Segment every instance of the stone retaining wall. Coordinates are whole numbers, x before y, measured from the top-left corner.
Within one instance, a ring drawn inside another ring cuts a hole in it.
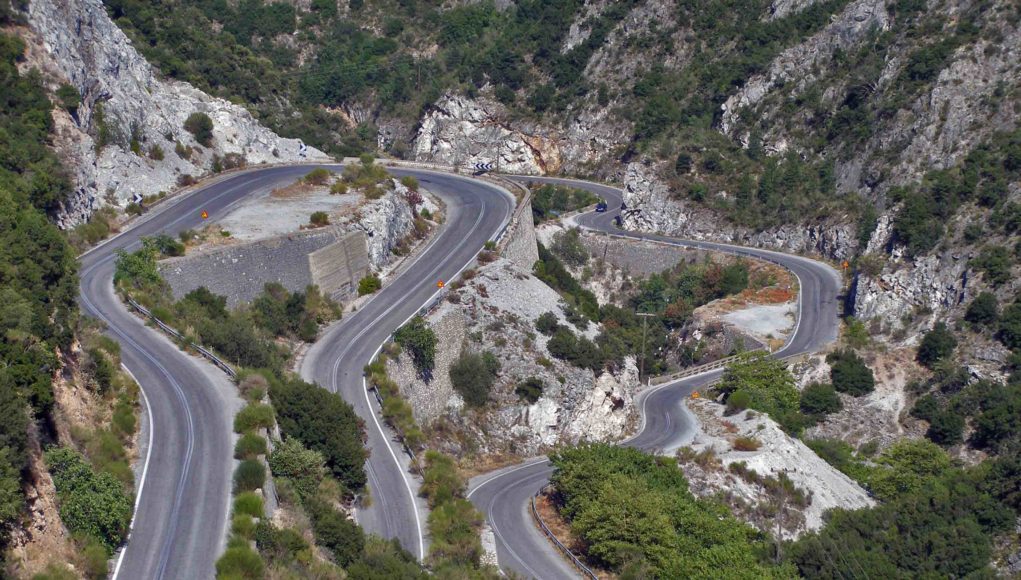
[[[176,299],[203,285],[215,294],[226,296],[228,305],[233,307],[256,298],[267,282],[278,282],[290,291],[301,291],[311,284],[316,284],[324,294],[340,301],[352,295],[359,280],[369,272],[365,234],[360,231],[351,232],[335,228],[324,229],[287,235],[240,245],[236,245],[199,252],[192,255],[161,261],[159,267],[160,273],[169,284]]]
[[[623,269],[631,276],[642,277],[668,270],[683,262],[693,263],[703,260],[709,253],[705,251],[636,240],[628,240],[588,234],[580,236],[582,241],[594,258],[603,259],[608,263]]]

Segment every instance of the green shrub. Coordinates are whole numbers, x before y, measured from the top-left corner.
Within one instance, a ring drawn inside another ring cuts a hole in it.
[[[321,453],[307,448],[297,439],[292,437],[277,445],[269,458],[269,464],[274,476],[288,478],[300,497],[312,497],[318,489],[326,474],[325,462]]]
[[[761,447],[761,443],[753,437],[738,437],[734,439],[733,447],[735,451],[756,451]]]
[[[362,529],[345,515],[324,502],[317,500],[306,501],[306,506],[312,521],[312,526],[317,544],[329,550],[338,565],[345,567],[358,558],[365,544],[365,538]]]
[[[875,384],[873,372],[854,351],[847,349],[843,351],[836,351],[827,356],[827,360],[831,365],[830,375],[833,386],[837,391],[857,397],[870,393],[874,390]]]
[[[218,580],[262,580],[265,575],[265,566],[260,555],[249,547],[243,545],[229,547],[216,562],[216,576]]]
[[[374,293],[380,289],[382,285],[380,278],[374,274],[370,274],[360,279],[358,286],[358,295],[362,296]]]
[[[332,174],[328,169],[322,168],[315,168],[305,175],[302,179],[307,184],[318,186],[323,186],[328,182]]]
[[[919,346],[916,358],[919,363],[929,368],[933,368],[937,363],[951,356],[957,345],[957,340],[944,323],[941,322],[936,324],[934,328],[925,334]]]
[[[327,213],[323,211],[317,211],[312,213],[309,220],[309,224],[314,227],[323,227],[329,225],[330,223],[329,217]]]
[[[552,312],[545,312],[538,317],[535,324],[536,330],[548,336],[552,336],[556,332],[559,327],[559,321],[556,315]]]
[[[236,514],[242,514],[250,516],[254,518],[264,518],[264,511],[263,500],[261,496],[253,492],[243,492],[236,495],[233,506],[233,512]]]
[[[423,378],[429,379],[435,364],[436,335],[426,324],[422,317],[417,316],[399,329],[394,335],[394,340],[411,356],[417,370]]]
[[[995,295],[989,292],[982,292],[972,300],[967,309],[965,315],[965,320],[974,324],[982,326],[990,326],[996,323],[999,316],[998,307],[998,302]]]
[[[254,433],[249,432],[242,435],[237,442],[235,446],[234,455],[235,459],[253,459],[260,455],[266,454],[267,450],[267,444],[264,438]]]
[[[72,113],[77,110],[81,103],[81,96],[76,88],[69,84],[64,83],[60,85],[56,92],[56,95],[60,102],[60,105]]]
[[[63,523],[74,533],[80,533],[94,538],[104,545],[109,555],[125,540],[132,513],[132,502],[120,482],[108,473],[95,473],[81,455],[69,448],[53,448],[44,454],[57,491],[59,510]]]
[[[234,474],[234,485],[235,493],[239,493],[247,491],[253,491],[262,488],[265,482],[265,468],[262,462],[256,459],[246,459],[241,461]]]
[[[810,415],[822,416],[839,411],[842,407],[841,401],[832,385],[819,383],[812,383],[804,388],[801,394],[800,403],[800,408],[803,413]]]
[[[298,554],[308,549],[310,545],[299,532],[290,528],[278,529],[268,522],[260,521],[255,530],[254,537],[258,550],[271,561],[282,561],[286,562],[294,560]]]
[[[995,286],[1001,285],[1011,280],[1012,276],[1011,271],[1012,261],[1010,252],[1007,248],[1000,246],[987,246],[982,249],[979,256],[972,260],[970,265],[976,268],[982,272],[987,282]]]
[[[330,192],[331,195],[342,195],[347,194],[349,189],[347,183],[343,181],[338,180],[331,185]]]
[[[739,391],[744,391],[750,398],[749,407],[769,414],[778,421],[784,413],[798,410],[800,395],[795,387],[793,378],[785,363],[762,353],[747,353],[727,367],[718,386],[719,391],[728,396]]]
[[[729,394],[726,399],[726,409],[725,413],[728,415],[732,415],[745,410],[751,405],[751,395],[745,391],[739,390]]]
[[[462,352],[458,359],[450,366],[449,374],[453,388],[460,394],[469,407],[479,407],[485,405],[500,368],[500,364],[493,353],[486,351],[481,353]]]
[[[964,417],[952,411],[948,411],[935,414],[930,421],[930,425],[926,435],[931,441],[943,446],[951,446],[963,442],[963,434],[965,423]]]
[[[514,392],[522,399],[531,404],[536,403],[541,397],[544,391],[544,383],[539,377],[530,377],[517,384]]]
[[[407,188],[412,191],[418,191],[419,187],[419,182],[415,177],[411,176],[405,176],[400,179],[401,184]]]
[[[253,538],[256,528],[256,524],[254,520],[251,516],[244,514],[236,514],[232,517],[231,524],[231,532],[234,536],[243,538],[249,540]]]
[[[213,137],[212,131],[214,127],[212,119],[204,113],[200,112],[194,112],[186,120],[184,124],[184,128],[193,135],[196,141],[203,146],[207,147],[211,146]]]
[[[257,403],[251,403],[238,412],[234,420],[234,431],[242,434],[262,428],[270,429],[274,423],[274,408],[268,405]]]

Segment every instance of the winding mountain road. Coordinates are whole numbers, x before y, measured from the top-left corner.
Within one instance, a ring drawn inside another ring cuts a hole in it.
[[[528,512],[529,500],[548,481],[553,469],[545,458],[538,458],[473,478],[467,496],[485,515],[495,535],[498,561],[501,568],[524,576],[546,580],[578,577],[579,573],[552,545],[537,528]],[[787,344],[774,356],[784,356],[816,351],[836,339],[838,326],[838,296],[841,286],[840,275],[828,265],[803,257],[766,250],[710,242],[681,240],[664,236],[619,230],[613,225],[619,209],[604,212],[582,214],[575,219],[582,228],[638,240],[651,240],[678,246],[716,251],[772,261],[790,269],[799,279],[799,317],[793,333]],[[638,395],[636,402],[641,411],[641,426],[637,434],[622,444],[650,452],[670,453],[691,438],[695,427],[695,419],[683,402],[689,394],[719,377],[723,371],[718,369],[647,389]],[[514,177],[517,181],[554,183],[586,189],[607,200],[610,208],[619,208],[623,195],[619,189],[589,182],[556,178]]]
[[[141,386],[147,410],[150,445],[139,480],[135,514],[128,544],[115,562],[115,579],[213,578],[215,560],[225,547],[233,461],[232,417],[241,404],[229,379],[212,364],[184,353],[172,342],[129,312],[114,292],[112,281],[117,250],[136,250],[142,237],[165,233],[171,235],[200,226],[204,210],[211,222],[223,217],[243,198],[293,182],[315,166],[299,165],[255,169],[232,175],[157,206],[129,230],[84,254],[80,260],[80,300],[84,314],[105,322],[107,333],[122,345],[122,361]],[[366,530],[398,539],[413,553],[423,558],[425,548],[416,483],[407,472],[407,461],[366,396],[360,370],[386,338],[434,295],[438,279],[450,279],[474,258],[485,242],[499,235],[514,209],[514,198],[502,188],[469,178],[423,170],[393,168],[394,175],[412,175],[447,204],[444,227],[394,282],[358,311],[327,331],[304,360],[303,375],[346,397],[366,423],[370,457],[367,466],[374,503],[358,515]],[[340,165],[322,165],[337,171]]]
[[[141,477],[130,541],[116,563],[115,578],[212,578],[215,560],[225,545],[233,466],[231,417],[241,404],[230,381],[211,364],[181,352],[175,344],[128,312],[113,290],[112,281],[116,251],[137,249],[141,237],[163,233],[172,234],[201,225],[204,210],[212,222],[226,215],[242,198],[290,183],[312,169],[311,165],[259,168],[227,177],[161,205],[126,232],[81,256],[80,298],[84,312],[106,323],[108,333],[122,345],[122,361],[141,384],[149,417],[150,445]],[[442,228],[392,283],[355,313],[329,329],[308,352],[301,366],[302,376],[344,396],[365,421],[370,455],[366,468],[373,502],[357,516],[367,531],[398,540],[418,558],[425,558],[424,506],[417,496],[418,483],[408,470],[408,460],[366,393],[361,370],[391,333],[435,297],[437,280],[449,280],[472,261],[486,240],[495,239],[505,227],[515,206],[511,195],[497,186],[464,177],[420,169],[390,168],[395,175],[412,175],[447,204],[446,220]],[[495,533],[500,567],[543,580],[578,575],[538,532],[527,513],[528,498],[547,481],[552,470],[544,457],[472,479],[468,496],[485,513]],[[799,323],[783,354],[813,351],[836,338],[839,277],[830,267],[810,259],[769,251],[705,242],[697,242],[617,230],[612,223],[618,211],[578,216],[581,227],[632,238],[721,251],[774,261],[793,270],[801,283]],[[670,451],[691,435],[695,423],[681,401],[686,395],[720,374],[715,371],[646,390],[637,398],[642,410],[642,429],[625,444],[651,451]],[[563,183],[587,189],[607,199],[612,207],[620,206],[621,191],[604,185],[563,179],[514,177],[518,180]]]

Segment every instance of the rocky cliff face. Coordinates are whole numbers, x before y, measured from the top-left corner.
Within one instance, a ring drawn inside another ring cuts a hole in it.
[[[757,231],[728,224],[704,206],[689,201],[674,199],[668,186],[656,176],[656,167],[639,163],[631,163],[626,166],[623,185],[625,202],[629,208],[623,215],[624,228],[641,231],[656,232],[691,239],[716,241],[766,247],[797,253],[815,254],[833,260],[849,259],[855,252],[858,245],[854,227],[847,216],[835,215],[816,223],[800,224],[789,224],[763,231]]]
[[[452,290],[448,299],[426,319],[440,339],[437,346],[436,367],[429,383],[418,377],[406,353],[391,367],[391,376],[397,381],[423,427],[434,432],[438,445],[458,454],[500,455],[508,453],[531,456],[563,443],[616,440],[627,433],[637,415],[632,400],[638,381],[638,369],[631,358],[615,373],[594,374],[589,370],[576,368],[550,356],[545,345],[549,337],[534,332],[534,321],[542,312],[553,311],[563,325],[569,325],[564,316],[559,295],[535,277],[525,274],[504,258],[480,268],[462,288]],[[491,403],[482,410],[467,410],[451,383],[448,370],[464,349],[471,351],[493,350],[501,362],[501,371],[490,395]],[[544,384],[542,396],[532,404],[514,392],[519,383],[534,376]],[[591,324],[584,334],[594,337],[596,330]]]
[[[81,104],[74,115],[56,112],[59,136],[55,145],[74,172],[75,194],[65,202],[58,219],[64,228],[86,220],[101,204],[125,205],[136,194],[149,195],[174,189],[183,175],[201,176],[213,170],[214,156],[255,164],[324,158],[319,151],[305,147],[297,140],[283,139],[259,124],[245,108],[207,95],[188,84],[162,80],[109,17],[100,0],[34,0],[28,4],[27,17],[32,33],[28,40],[31,64],[47,72],[53,83],[67,82],[81,94]],[[212,147],[200,147],[183,127],[185,120],[194,112],[206,113],[214,122]],[[190,154],[178,153],[190,146]]]
[[[559,171],[561,164],[561,151],[549,132],[531,127],[513,125],[506,120],[508,116],[499,104],[483,100],[474,100],[459,96],[447,95],[439,100],[423,118],[413,145],[412,153],[416,160],[453,165],[460,168],[471,170],[478,164],[491,164],[493,169],[509,173],[542,174]]]

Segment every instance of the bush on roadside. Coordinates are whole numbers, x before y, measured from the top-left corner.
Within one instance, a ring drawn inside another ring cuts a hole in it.
[[[311,497],[315,494],[327,473],[322,453],[306,448],[298,439],[291,437],[277,445],[269,457],[269,464],[274,476],[288,478],[300,497],[304,498]]]
[[[435,365],[436,335],[421,316],[416,316],[395,333],[394,340],[411,356],[415,366],[419,373],[424,379],[429,380]]]
[[[234,432],[242,434],[247,433],[262,428],[270,429],[274,423],[274,410],[271,406],[259,403],[254,403],[246,406],[235,416],[234,425]]]
[[[262,496],[253,492],[244,492],[236,495],[234,501],[233,508],[234,514],[244,514],[256,518],[264,518],[264,508]]]
[[[360,279],[358,286],[358,295],[362,296],[374,293],[380,289],[382,285],[380,278],[374,274],[370,274]]]
[[[256,459],[246,459],[241,461],[236,470],[234,476],[234,488],[236,493],[261,489],[265,483],[265,468],[262,462]]]

